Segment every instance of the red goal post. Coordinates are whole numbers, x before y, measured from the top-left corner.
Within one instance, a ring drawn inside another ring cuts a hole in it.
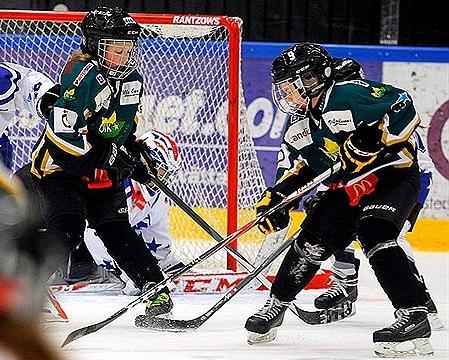
[[[265,186],[250,133],[241,83],[241,20],[235,17],[199,15],[149,14],[131,14],[143,27],[141,72],[144,76],[144,95],[139,132],[154,128],[172,134],[180,146],[183,166],[180,177],[173,185],[173,189],[220,233],[231,233],[254,216],[254,204]],[[44,73],[57,82],[61,71],[70,54],[81,42],[79,23],[86,13],[78,12],[15,11],[0,11],[0,61],[18,63]],[[20,119],[9,127],[8,133],[13,149],[13,171],[28,161],[32,146],[44,124],[38,119]],[[188,232],[187,239],[193,243],[205,243],[197,249],[188,244],[189,250],[183,255],[187,261],[207,248],[213,241],[198,229],[190,231],[197,226],[173,208],[170,215],[170,235],[174,237],[173,246],[178,247],[177,238]],[[263,238],[256,230],[243,239],[239,248],[249,260],[254,260]],[[235,260],[228,256],[226,268],[234,270],[238,269]]]

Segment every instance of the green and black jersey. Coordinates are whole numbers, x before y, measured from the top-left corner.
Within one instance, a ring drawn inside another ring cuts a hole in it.
[[[80,176],[85,175],[91,170],[88,165],[85,169],[81,166],[83,157],[88,158],[95,148],[94,142],[90,141],[92,137],[115,143],[119,146],[125,143],[126,139],[135,131],[137,119],[136,115],[139,105],[143,90],[143,78],[136,70],[126,78],[119,81],[110,81],[100,70],[95,61],[89,61],[71,60],[66,66],[61,76],[61,93],[49,117],[43,134],[35,146],[32,156],[32,164],[31,173],[40,178],[57,171],[67,171]],[[75,159],[82,161],[75,161],[77,167],[72,169],[66,168],[66,164],[70,164]]]
[[[398,155],[403,161],[395,167],[410,167],[415,160],[413,149],[415,145],[414,132],[420,121],[411,97],[406,91],[386,84],[367,80],[354,80],[334,84],[324,95],[317,106],[318,110],[314,109],[304,118],[290,117],[287,122],[279,156],[277,180],[281,179],[285,171],[307,165],[318,174],[326,170],[338,160],[339,147],[348,137],[352,133],[363,127],[378,134],[382,144],[386,149]]]

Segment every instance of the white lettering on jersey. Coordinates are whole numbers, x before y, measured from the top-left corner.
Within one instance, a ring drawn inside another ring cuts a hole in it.
[[[349,110],[339,110],[335,111],[330,111],[322,114],[322,117],[326,124],[333,133],[337,133],[341,131],[347,132],[351,132],[356,129],[352,115],[352,112]]]
[[[54,107],[54,133],[72,133],[75,131],[74,128],[78,116],[76,112],[63,108],[58,107]]]
[[[295,148],[300,149],[308,145],[312,144],[313,140],[312,139],[311,132],[309,124],[308,119],[300,120],[291,123],[284,136],[284,141]]]
[[[109,103],[112,93],[111,89],[107,86],[101,90],[95,97],[94,100],[96,105],[95,112],[98,112],[102,107],[107,108],[109,105]]]
[[[138,104],[139,102],[139,95],[141,90],[142,84],[141,82],[136,80],[136,81],[127,82],[123,83],[121,92],[120,101],[120,105]]]
[[[84,66],[84,67],[79,73],[73,82],[74,87],[75,86],[78,86],[88,73],[94,66],[94,64],[90,62],[88,64]]]

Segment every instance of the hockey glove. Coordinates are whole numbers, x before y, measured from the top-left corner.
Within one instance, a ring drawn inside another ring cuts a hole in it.
[[[60,94],[61,86],[60,84],[56,84],[45,93],[39,98],[36,104],[36,110],[38,114],[41,118],[45,118],[47,119],[49,117],[50,113],[53,108],[56,101],[59,98]]]
[[[143,140],[138,140],[134,134],[131,134],[127,139],[124,144],[123,144],[129,154],[136,158],[140,158],[141,153],[144,148],[142,141]]]
[[[134,173],[136,166],[136,162],[133,158],[128,155],[123,151],[119,149],[115,143],[110,143],[109,150],[103,161],[103,166],[100,167],[108,170],[108,174],[112,181],[117,184],[121,184],[125,178],[130,177]]]
[[[264,235],[279,231],[287,227],[290,219],[289,212],[287,209],[282,209],[277,211],[276,211],[265,218],[259,223],[258,228]],[[281,202],[283,198],[283,194],[277,193],[272,187],[268,187],[262,195],[261,199],[257,202],[256,207],[256,211],[258,217],[267,210],[271,208]]]
[[[381,149],[371,150],[364,150],[360,143],[356,141],[352,133],[344,142],[340,147],[339,151],[342,164],[342,169],[345,174],[350,174],[359,173],[363,168],[371,163],[376,160],[377,156]]]
[[[133,158],[134,164],[134,170],[131,176],[132,179],[142,184],[146,184],[151,182],[151,177],[149,172],[150,170],[148,167],[139,160],[137,158]]]

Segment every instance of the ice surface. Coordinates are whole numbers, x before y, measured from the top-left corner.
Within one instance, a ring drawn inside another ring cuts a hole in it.
[[[393,308],[378,284],[369,265],[359,252],[358,257],[362,260],[359,285],[359,298],[356,304],[357,312],[355,316],[333,324],[313,326],[306,325],[288,311],[274,343],[250,346],[246,342],[246,332],[243,326],[247,317],[263,305],[268,292],[247,292],[236,296],[195,332],[187,333],[163,333],[134,328],[134,317],[144,311],[143,305],[137,306],[118,319],[97,332],[86,336],[66,346],[62,351],[68,360],[75,359],[141,360],[158,359],[182,360],[227,359],[288,360],[288,359],[317,360],[335,359],[342,360],[359,359],[379,359],[373,354],[372,332],[393,322]],[[70,332],[81,327],[103,320],[134,299],[126,296],[114,296],[65,293],[57,295],[70,320],[67,324],[58,323],[48,324],[44,332],[59,346]],[[424,276],[444,324],[448,329],[449,253],[415,252],[418,267]],[[179,295],[174,297],[175,307],[173,311],[175,318],[190,319],[203,313],[219,299],[221,295]],[[449,334],[447,330],[432,333],[431,342],[435,351],[434,359],[449,359]],[[312,309],[313,298],[321,291],[309,290],[300,294],[298,304],[305,309]]]

